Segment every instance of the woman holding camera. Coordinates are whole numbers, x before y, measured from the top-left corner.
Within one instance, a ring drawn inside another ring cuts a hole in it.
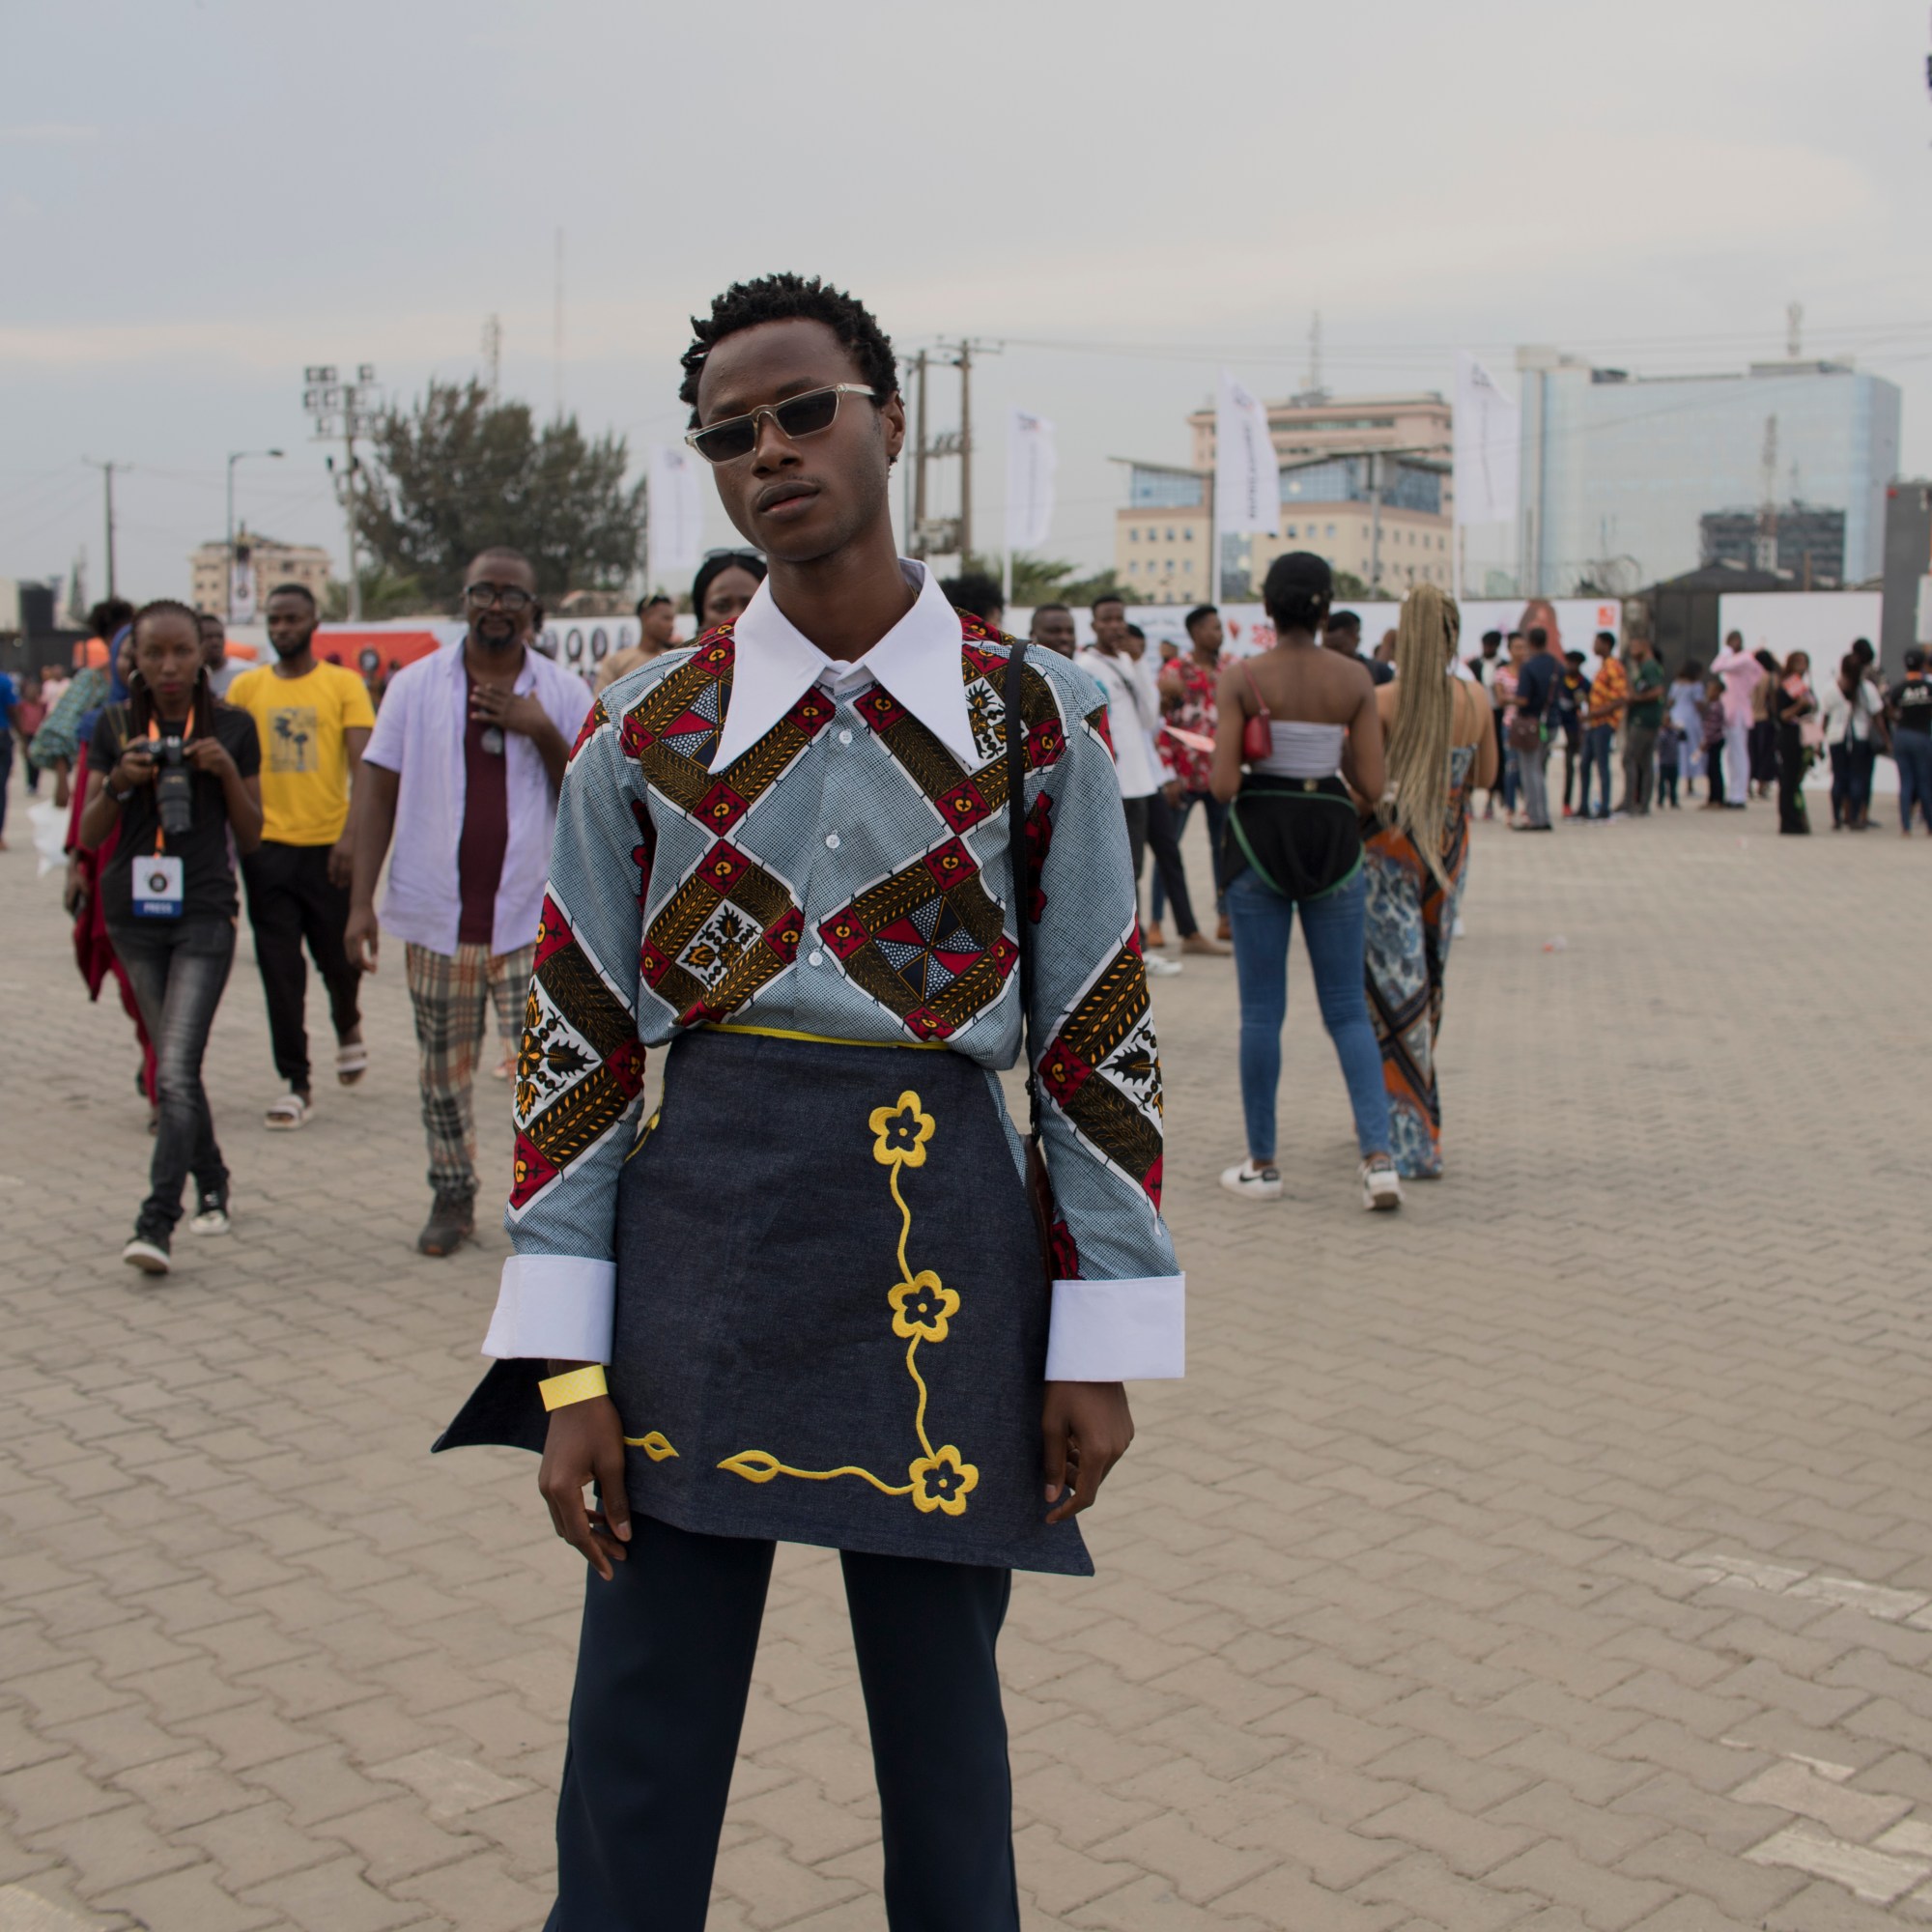
[[[169,1272],[171,1240],[190,1173],[197,1186],[193,1232],[216,1235],[228,1231],[228,1180],[200,1073],[207,1038],[233,959],[238,900],[230,845],[242,854],[253,851],[261,838],[260,751],[253,719],[215,700],[205,669],[196,612],[166,599],[146,606],[134,619],[134,662],[125,743],[104,717],[90,747],[88,795],[80,829],[84,843],[97,846],[118,826],[119,836],[100,875],[102,914],[158,1055],[159,1125],[151,1167],[151,1189],[122,1259],[151,1275]]]

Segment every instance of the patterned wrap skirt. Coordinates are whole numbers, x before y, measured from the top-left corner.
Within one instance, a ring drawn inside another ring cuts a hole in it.
[[[706,1029],[679,1037],[668,1053],[663,1099],[624,1170],[617,1202],[615,1319],[609,1382],[624,1430],[631,1508],[695,1533],[792,1541],[871,1553],[1081,1575],[1094,1571],[1075,1521],[1045,1523],[1040,1423],[1050,1294],[1037,1226],[1021,1179],[1018,1143],[990,1074],[962,1055]],[[513,1439],[541,1445],[540,1415],[519,1435],[476,1432],[489,1384],[530,1379],[543,1365],[499,1363],[442,1442]]]
[[[1469,781],[1476,748],[1460,746],[1451,753],[1451,786],[1440,857],[1450,884],[1443,888],[1406,832],[1395,826],[1378,826],[1367,840],[1366,973],[1368,1000],[1379,1045],[1390,1112],[1392,1157],[1404,1177],[1434,1178],[1442,1172],[1440,1095],[1434,1054],[1442,1019],[1446,960],[1467,871]]]

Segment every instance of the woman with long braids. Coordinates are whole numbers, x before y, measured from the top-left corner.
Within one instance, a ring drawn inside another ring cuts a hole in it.
[[[251,853],[261,838],[260,753],[253,718],[217,701],[209,684],[196,612],[176,601],[149,603],[133,619],[134,665],[125,734],[103,716],[93,740],[81,838],[95,848],[119,831],[99,881],[108,937],[131,980],[144,1024],[156,1048],[159,1118],[148,1195],[122,1259],[150,1274],[168,1273],[172,1237],[190,1173],[198,1188],[192,1232],[216,1235],[228,1231],[228,1175],[214,1134],[200,1068],[210,1030],[232,963],[238,902],[231,849]]]
[[[1444,967],[1467,868],[1469,799],[1492,784],[1498,758],[1481,688],[1454,674],[1461,615],[1456,602],[1433,585],[1410,590],[1401,609],[1396,650],[1397,679],[1376,694],[1387,737],[1387,789],[1368,815],[1366,951],[1367,995],[1381,1051],[1395,1161],[1404,1178],[1435,1178],[1441,1174],[1440,1106],[1434,1051],[1441,1021]]]

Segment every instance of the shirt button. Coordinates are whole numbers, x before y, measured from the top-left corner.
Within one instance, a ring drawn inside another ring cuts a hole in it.
[[[838,734],[838,741],[841,746],[849,746],[852,742],[853,734],[849,728],[841,728]]]
[[[808,964],[815,967],[821,965],[823,961],[823,953],[818,951],[812,951],[808,955]]]
[[[840,844],[839,837],[836,832],[828,835],[825,840],[827,848],[837,850]]]

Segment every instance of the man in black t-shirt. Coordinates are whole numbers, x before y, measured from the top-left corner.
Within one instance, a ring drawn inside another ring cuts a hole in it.
[[[1517,698],[1519,720],[1534,721],[1537,737],[1533,748],[1518,747],[1525,817],[1520,830],[1544,831],[1552,829],[1549,817],[1547,783],[1547,764],[1549,747],[1547,725],[1550,716],[1559,668],[1548,648],[1548,632],[1540,625],[1527,631],[1528,655],[1518,676]]]
[[[1904,680],[1891,692],[1889,707],[1892,724],[1893,753],[1898,771],[1902,837],[1911,835],[1915,806],[1926,822],[1928,833],[1932,833],[1932,681],[1925,676],[1926,652],[1915,647],[1904,654]]]

